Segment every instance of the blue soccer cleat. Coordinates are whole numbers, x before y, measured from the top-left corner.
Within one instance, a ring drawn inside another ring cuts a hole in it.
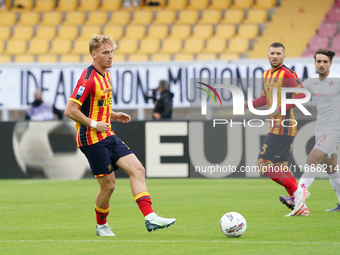
[[[281,202],[285,205],[290,209],[293,210],[295,206],[295,203],[293,198],[289,196],[280,196],[279,198]]]
[[[338,212],[336,211],[340,212],[340,204],[337,204],[337,207],[336,207],[332,209],[324,210],[327,212]]]

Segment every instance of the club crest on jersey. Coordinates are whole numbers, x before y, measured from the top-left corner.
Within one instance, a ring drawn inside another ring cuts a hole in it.
[[[329,84],[329,85],[331,88],[334,84],[332,80]]]

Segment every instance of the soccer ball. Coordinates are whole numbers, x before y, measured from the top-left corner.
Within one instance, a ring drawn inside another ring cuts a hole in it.
[[[222,233],[228,237],[235,237],[235,238],[239,237],[245,233],[247,225],[246,222],[245,218],[240,214],[236,212],[229,212],[225,214],[221,218],[220,222],[220,226]]]

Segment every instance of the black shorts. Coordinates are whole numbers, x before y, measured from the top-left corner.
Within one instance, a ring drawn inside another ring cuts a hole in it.
[[[269,133],[265,140],[263,144],[262,149],[259,154],[258,159],[262,161],[267,163],[284,162],[289,160],[290,156],[290,150],[292,142],[293,142],[294,136],[280,135]]]
[[[100,177],[105,176],[109,174],[118,169],[115,165],[118,160],[122,157],[127,155],[133,153],[130,149],[120,138],[115,135],[111,135],[103,140],[92,145],[81,147],[80,146],[80,150],[84,153],[87,158],[91,168],[94,177]]]

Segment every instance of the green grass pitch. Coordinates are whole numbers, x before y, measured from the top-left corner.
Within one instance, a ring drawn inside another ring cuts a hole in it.
[[[93,179],[84,179],[79,181],[23,180],[0,180],[0,254],[162,254],[310,254],[338,254],[340,243],[339,212],[325,213],[325,209],[334,208],[337,200],[328,180],[316,180],[310,188],[311,196],[307,201],[310,211],[309,217],[282,217],[290,211],[279,202],[278,195],[287,193],[282,187],[267,179],[147,179],[148,190],[151,195],[154,210],[165,217],[175,217],[178,223],[168,228],[150,233],[146,230],[143,217],[133,199],[128,179],[117,179],[115,191],[111,200],[111,210],[107,220],[117,237],[99,237],[95,235],[94,199],[98,189],[98,183]],[[247,220],[247,230],[243,236],[235,239],[225,237],[220,230],[219,221],[223,214],[230,211],[240,212]]]

